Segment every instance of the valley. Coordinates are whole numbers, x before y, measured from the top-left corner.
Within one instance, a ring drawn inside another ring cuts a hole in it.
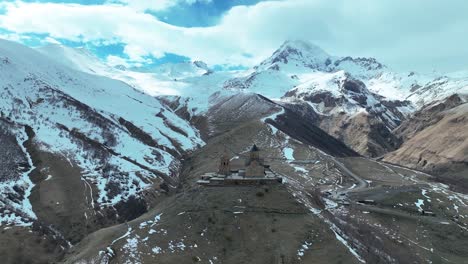
[[[464,263],[468,256],[468,201],[466,111],[468,88],[465,84],[468,77],[420,77],[394,73],[375,59],[331,56],[315,45],[301,41],[287,41],[270,57],[250,70],[214,71],[201,61],[165,65],[147,71],[110,67],[86,51],[58,46],[31,49],[16,43],[0,40],[0,144],[0,254],[6,263],[343,263]],[[283,184],[215,187],[196,184],[203,174],[217,171],[221,156],[227,152],[233,168],[241,169],[253,144],[259,147],[261,157],[273,172],[283,178]]]

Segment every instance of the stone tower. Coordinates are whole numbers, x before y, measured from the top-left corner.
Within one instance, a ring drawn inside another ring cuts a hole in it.
[[[264,177],[265,175],[265,168],[263,164],[263,160],[260,159],[260,151],[256,145],[254,144],[250,152],[249,158],[246,165],[247,165],[245,175],[247,177]]]
[[[256,145],[254,144],[251,149],[250,151],[249,158],[247,161],[246,165],[251,165],[249,164],[253,161],[257,161],[260,162],[260,157],[259,153],[260,151]]]
[[[219,171],[218,169],[218,174],[228,176],[231,174],[230,159],[230,158],[226,150],[225,150],[220,160]]]

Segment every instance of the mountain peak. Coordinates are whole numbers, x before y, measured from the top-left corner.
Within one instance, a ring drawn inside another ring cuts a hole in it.
[[[292,49],[304,52],[316,54],[323,56],[323,55],[328,56],[330,56],[323,49],[316,45],[308,41],[296,39],[294,40],[287,40],[282,44],[278,50],[291,49]]]
[[[287,67],[298,67],[312,69],[323,69],[327,67],[327,62],[330,62],[330,55],[326,53],[323,49],[309,42],[302,40],[287,40],[273,53],[271,57],[261,63],[258,68],[263,69],[277,69],[282,68],[287,65]]]

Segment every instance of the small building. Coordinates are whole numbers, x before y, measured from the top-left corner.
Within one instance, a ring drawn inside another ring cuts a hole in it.
[[[240,185],[252,185],[275,184],[282,183],[282,178],[278,176],[270,169],[269,165],[265,165],[263,160],[260,156],[260,149],[254,144],[251,149],[245,163],[245,169],[232,170],[230,161],[232,160],[225,150],[224,154],[221,156],[217,174],[212,172],[202,175],[201,180],[196,182],[201,185],[217,186]]]

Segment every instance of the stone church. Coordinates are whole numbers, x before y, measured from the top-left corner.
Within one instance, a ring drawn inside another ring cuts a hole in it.
[[[254,177],[258,178],[265,177],[265,169],[264,160],[260,158],[260,151],[256,145],[254,144],[250,152],[249,158],[246,162],[245,177]]]

